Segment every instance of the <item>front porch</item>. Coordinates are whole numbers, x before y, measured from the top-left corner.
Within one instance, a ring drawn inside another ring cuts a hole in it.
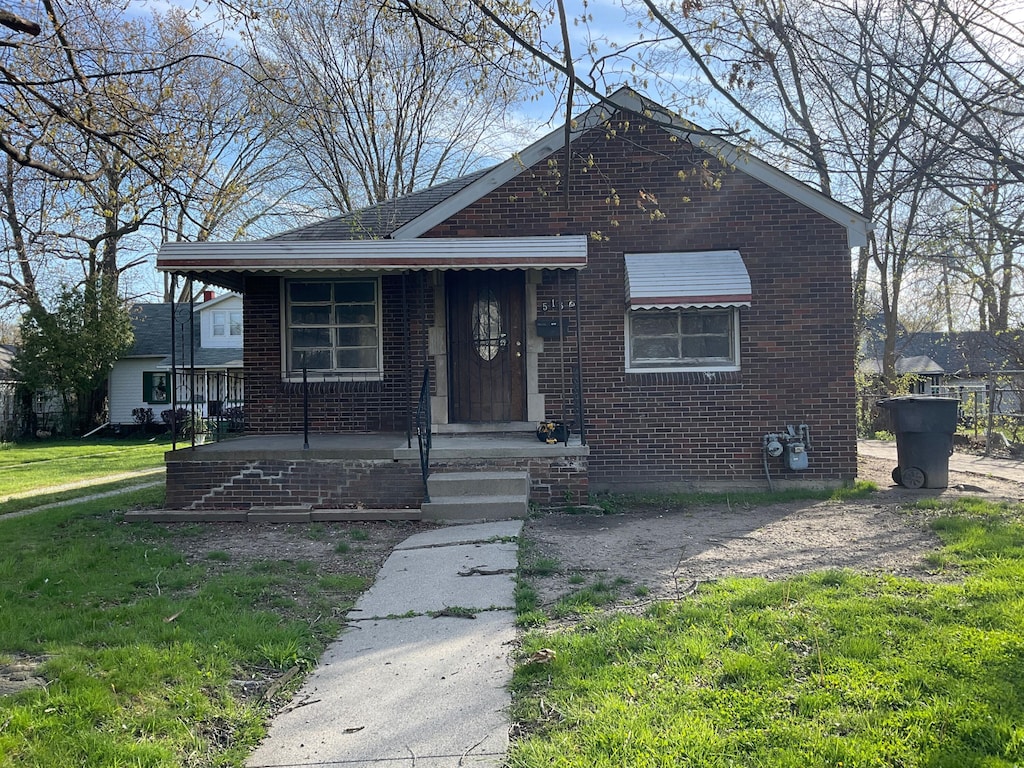
[[[420,519],[425,493],[418,443],[401,433],[380,432],[376,433],[310,435],[307,449],[302,434],[254,435],[167,452],[167,501],[159,519],[267,521],[316,521],[370,519]],[[429,474],[510,471],[529,474],[529,502],[542,507],[583,504],[587,501],[589,448],[571,437],[568,444],[545,444],[532,433],[434,434],[429,456]]]

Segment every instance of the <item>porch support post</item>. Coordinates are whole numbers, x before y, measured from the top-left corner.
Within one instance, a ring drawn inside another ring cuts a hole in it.
[[[559,367],[560,374],[559,379],[561,383],[559,420],[564,423],[566,419],[568,397],[573,390],[571,379],[567,393],[566,384],[565,347],[563,329],[565,320],[563,315],[564,305],[562,281],[562,270],[556,270],[556,295],[557,311],[556,316],[558,327]]]
[[[170,312],[171,327],[170,331],[171,353],[171,371],[169,384],[171,395],[171,418],[170,422],[172,434],[172,450],[176,450],[177,434],[176,414],[177,410],[177,383],[176,330],[176,297],[177,273],[172,273],[170,281],[170,297],[171,301]]]
[[[304,437],[303,450],[309,450],[309,396],[307,372],[306,357],[306,353],[302,351],[302,361],[303,365],[302,370],[303,408],[303,425]]]
[[[412,382],[413,378],[411,352],[408,304],[408,270],[402,272],[401,278],[402,286],[402,323],[404,339],[405,383],[405,412],[407,447],[411,448],[413,410],[412,406],[413,388]]]
[[[195,314],[194,305],[194,275],[190,273],[188,277],[189,305],[189,323],[190,397],[191,401],[190,416],[190,428],[192,449],[195,450],[196,440],[195,430],[196,426],[196,383],[195,350],[194,318]]]

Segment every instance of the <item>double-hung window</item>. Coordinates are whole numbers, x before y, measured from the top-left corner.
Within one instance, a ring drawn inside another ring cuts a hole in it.
[[[285,283],[285,353],[286,376],[301,374],[303,368],[314,375],[336,375],[342,378],[379,378],[382,374],[380,311],[380,287],[378,278],[355,278],[342,280],[308,281],[290,280]]]
[[[749,306],[751,299],[750,279],[738,251],[716,251],[710,252],[626,254],[627,309],[625,321],[626,370],[630,372],[666,371],[735,371],[740,369],[739,331],[741,306]]]
[[[242,312],[237,310],[225,311],[216,310],[212,312],[212,335],[216,337],[237,337],[242,335]]]

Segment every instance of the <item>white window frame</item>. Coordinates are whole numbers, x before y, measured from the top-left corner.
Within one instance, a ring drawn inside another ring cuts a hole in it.
[[[307,381],[382,381],[384,374],[383,359],[383,333],[381,281],[379,276],[363,277],[311,279],[299,278],[286,278],[281,281],[281,300],[282,378],[287,381],[302,381],[302,369],[290,369],[289,364],[292,356],[291,339],[291,302],[289,286],[296,284],[326,283],[331,285],[341,283],[372,283],[374,288],[375,325],[376,335],[376,368],[348,369],[308,369],[307,374]],[[338,348],[333,333],[337,328],[348,326],[332,322],[328,326],[332,332],[332,360]],[[334,317],[334,307],[338,306],[332,299],[330,305],[332,320]]]
[[[648,309],[627,309],[624,324],[625,348],[625,369],[627,373],[678,372],[728,372],[741,370],[739,332],[741,319],[740,306],[682,306]],[[701,358],[667,361],[663,364],[655,363],[632,363],[632,318],[639,312],[677,312],[699,311],[730,312],[731,336],[731,360],[726,362],[718,358],[713,359]]]
[[[213,337],[223,338],[238,337],[242,337],[242,312],[239,310],[213,310],[211,321],[211,333]]]

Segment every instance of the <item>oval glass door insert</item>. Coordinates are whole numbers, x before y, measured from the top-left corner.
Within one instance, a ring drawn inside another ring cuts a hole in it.
[[[487,288],[474,303],[472,315],[473,326],[472,331],[475,349],[481,358],[489,361],[494,359],[505,344],[505,335],[503,331],[500,305],[493,291]]]

